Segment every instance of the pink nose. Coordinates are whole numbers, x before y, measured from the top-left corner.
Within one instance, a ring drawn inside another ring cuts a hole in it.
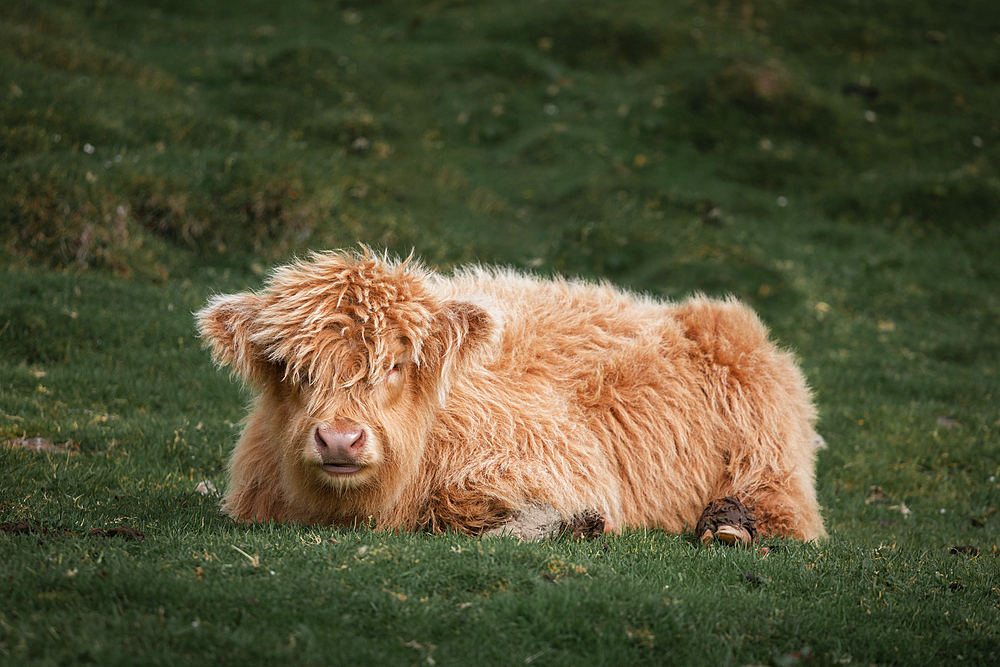
[[[366,440],[365,431],[358,425],[352,422],[338,420],[329,424],[322,425],[316,429],[314,436],[315,447],[325,463],[335,464],[339,463],[352,464],[360,455]]]

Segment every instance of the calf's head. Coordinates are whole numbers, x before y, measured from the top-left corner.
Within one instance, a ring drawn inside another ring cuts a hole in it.
[[[498,331],[497,322],[482,305],[445,296],[439,280],[413,262],[389,260],[366,251],[358,254],[324,253],[274,271],[261,292],[216,296],[197,315],[201,336],[206,340],[218,365],[227,366],[260,396],[239,447],[263,447],[274,453],[280,469],[267,473],[280,476],[280,485],[291,501],[309,505],[322,515],[327,509],[331,521],[351,513],[345,508],[356,505],[358,511],[378,511],[377,505],[396,501],[405,483],[415,475],[435,413],[446,397],[449,383]]]

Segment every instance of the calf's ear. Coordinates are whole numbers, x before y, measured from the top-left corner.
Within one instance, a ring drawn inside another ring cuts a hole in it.
[[[196,314],[199,333],[211,351],[213,359],[218,366],[228,366],[247,383],[256,386],[262,386],[273,377],[276,370],[273,363],[268,360],[262,349],[251,340],[262,305],[260,297],[250,292],[230,295],[218,295],[211,298],[206,306]]]
[[[444,379],[448,378],[454,370],[464,364],[467,360],[498,339],[502,324],[497,315],[488,305],[466,300],[453,300],[446,303],[440,318],[436,343],[439,347],[441,374]]]

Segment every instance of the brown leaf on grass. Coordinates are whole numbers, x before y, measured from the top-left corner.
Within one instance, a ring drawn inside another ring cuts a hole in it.
[[[9,447],[25,449],[31,451],[40,452],[44,451],[49,452],[73,454],[79,452],[79,444],[72,441],[67,441],[63,443],[55,443],[42,437],[33,437],[29,438],[15,439],[5,441],[5,445]]]
[[[792,667],[809,663],[813,660],[813,654],[812,649],[808,646],[804,646],[801,650],[786,655],[778,659],[775,663],[780,667]]]
[[[652,648],[655,643],[655,635],[647,629],[643,628],[626,628],[625,631],[627,637],[638,646]]]
[[[406,642],[401,639],[403,638],[398,638],[399,640],[405,647],[414,649],[421,652],[424,657],[423,662],[433,667],[436,663],[432,655],[436,648],[436,645],[429,643],[423,643],[413,640]]]
[[[901,503],[898,505],[890,506],[889,509],[893,510],[897,510],[906,518],[912,515],[912,511],[904,504],[906,503]]]
[[[784,553],[789,551],[788,545],[782,544],[763,545],[758,549],[757,554],[758,556],[765,557],[772,553]]]
[[[887,494],[878,486],[870,486],[869,490],[869,494],[865,501],[866,506],[873,503],[878,504],[883,503],[887,501]]]

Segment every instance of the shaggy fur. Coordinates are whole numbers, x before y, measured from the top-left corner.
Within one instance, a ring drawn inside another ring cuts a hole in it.
[[[550,505],[566,519],[597,511],[610,529],[645,526],[677,532],[694,525],[709,501],[731,495],[753,508],[761,534],[814,539],[824,534],[814,490],[814,410],[806,384],[791,355],[775,347],[755,313],[736,301],[695,298],[676,304],[629,294],[605,284],[541,279],[504,269],[470,267],[445,278],[411,261],[391,260],[364,253],[330,252],[275,270],[262,292],[214,297],[198,315],[200,330],[218,364],[227,365],[258,393],[229,465],[230,481],[223,509],[236,520],[349,524],[370,520],[382,528],[448,528],[477,533],[500,526],[526,507]],[[364,434],[338,455],[318,451],[322,429]],[[359,469],[341,475],[346,463]]]

